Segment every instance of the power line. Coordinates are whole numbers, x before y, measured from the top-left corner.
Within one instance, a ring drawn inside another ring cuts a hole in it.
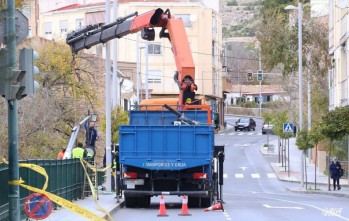
[[[246,60],[250,61],[254,61],[258,62],[258,58],[247,58],[239,57],[229,56],[225,56],[225,58],[229,59]],[[212,57],[212,54],[204,53],[200,52],[196,52],[192,51],[193,54],[196,54],[208,56]],[[171,47],[163,46],[161,43],[160,47],[164,49],[167,49],[171,50]],[[136,42],[136,40],[125,37],[122,38],[130,41]],[[216,57],[220,57],[220,55],[213,55]],[[143,40],[141,43],[145,43]],[[152,43],[147,43],[150,44]]]

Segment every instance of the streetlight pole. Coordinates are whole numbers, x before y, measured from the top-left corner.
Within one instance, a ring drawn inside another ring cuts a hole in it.
[[[105,90],[106,96],[106,146],[106,165],[110,165],[111,163],[111,110],[111,104],[110,106],[111,98],[111,79],[112,81],[110,70],[110,44],[108,41],[106,44],[106,63],[105,67],[106,71],[106,82],[105,80],[106,88],[106,92]],[[111,170],[109,167],[106,172],[106,190],[110,192],[111,190]],[[105,18],[106,24],[110,24],[110,0],[107,0],[105,5],[106,13]]]
[[[148,76],[149,78],[148,73],[149,75],[148,70],[148,52],[149,54],[148,50],[149,46],[147,41],[146,46],[145,52],[146,54],[145,61],[146,65],[145,76],[146,74],[145,78],[145,82],[146,92],[145,92],[146,94],[145,95],[146,99],[149,99],[148,81]]]
[[[136,70],[137,68],[136,73],[137,71],[136,76],[136,94],[138,106],[140,104],[139,89],[139,82],[140,66],[140,55],[139,38],[139,34],[137,34],[136,41],[137,39],[136,44],[136,55],[137,53],[136,61],[137,65]]]
[[[299,85],[299,131],[301,131],[303,127],[303,123],[302,108],[303,101],[302,80],[302,18],[303,8],[302,3],[299,2],[297,7],[290,5],[284,8],[287,10],[293,10],[297,9],[298,11],[298,59]],[[301,153],[301,186],[304,187],[304,154],[302,150]]]
[[[259,46],[259,70],[262,70],[261,55],[261,46]],[[262,117],[262,101],[263,103],[262,99],[260,99],[259,102],[259,116]],[[262,80],[260,80],[259,83],[259,90],[260,88],[259,98],[263,98],[262,97],[262,85],[261,87]]]

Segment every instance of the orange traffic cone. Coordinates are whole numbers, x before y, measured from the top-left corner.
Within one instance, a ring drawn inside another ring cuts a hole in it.
[[[160,197],[160,205],[159,214],[156,216],[168,216],[166,210],[165,204],[164,197],[162,194]]]
[[[182,209],[181,214],[179,214],[177,215],[184,216],[191,216],[191,214],[189,214],[188,207],[188,199],[186,195],[184,195],[182,201]]]
[[[220,210],[224,211],[223,206],[221,202],[218,202],[218,203],[212,206],[207,208],[204,210],[205,212],[209,211]]]

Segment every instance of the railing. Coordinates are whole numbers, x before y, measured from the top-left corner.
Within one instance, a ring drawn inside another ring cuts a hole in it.
[[[80,163],[79,159],[68,159],[66,160],[30,160],[20,161],[20,163],[26,163],[38,165],[46,169],[49,179],[46,191],[71,201],[82,198],[84,179],[84,170]],[[8,220],[9,213],[8,196],[8,192],[9,188],[8,183],[8,165],[4,164],[0,164],[0,221]],[[45,180],[44,176],[32,170],[25,168],[20,168],[19,174],[23,181],[28,185],[39,188],[43,187]],[[20,188],[20,213],[22,219],[27,218],[23,208],[24,202],[27,196],[33,193],[21,187]],[[54,209],[56,209],[58,205],[54,205]]]

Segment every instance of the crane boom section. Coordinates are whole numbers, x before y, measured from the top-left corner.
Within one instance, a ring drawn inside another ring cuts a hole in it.
[[[118,18],[115,22],[101,26],[95,25],[89,25],[82,29],[70,32],[67,36],[66,43],[71,47],[73,54],[83,49],[88,49],[100,43],[105,43],[113,39],[122,37],[131,33],[135,33],[141,30],[141,35],[144,40],[153,41],[155,38],[155,34],[154,27],[160,27],[161,29],[159,36],[161,38],[168,38],[171,44],[174,55],[177,71],[174,77],[174,79],[179,88],[179,105],[181,106],[192,103],[195,98],[195,91],[197,90],[197,86],[194,82],[195,76],[195,68],[184,24],[182,19],[171,16],[170,12],[168,9],[164,11],[159,8],[140,15],[136,12],[126,16]]]
[[[195,77],[195,69],[194,62],[192,56],[190,46],[187,37],[185,27],[183,23],[182,19],[172,19],[167,22],[166,27],[169,33],[172,46],[172,50],[174,54],[175,61],[178,73],[178,79],[182,79],[187,76],[190,76],[194,81]]]

